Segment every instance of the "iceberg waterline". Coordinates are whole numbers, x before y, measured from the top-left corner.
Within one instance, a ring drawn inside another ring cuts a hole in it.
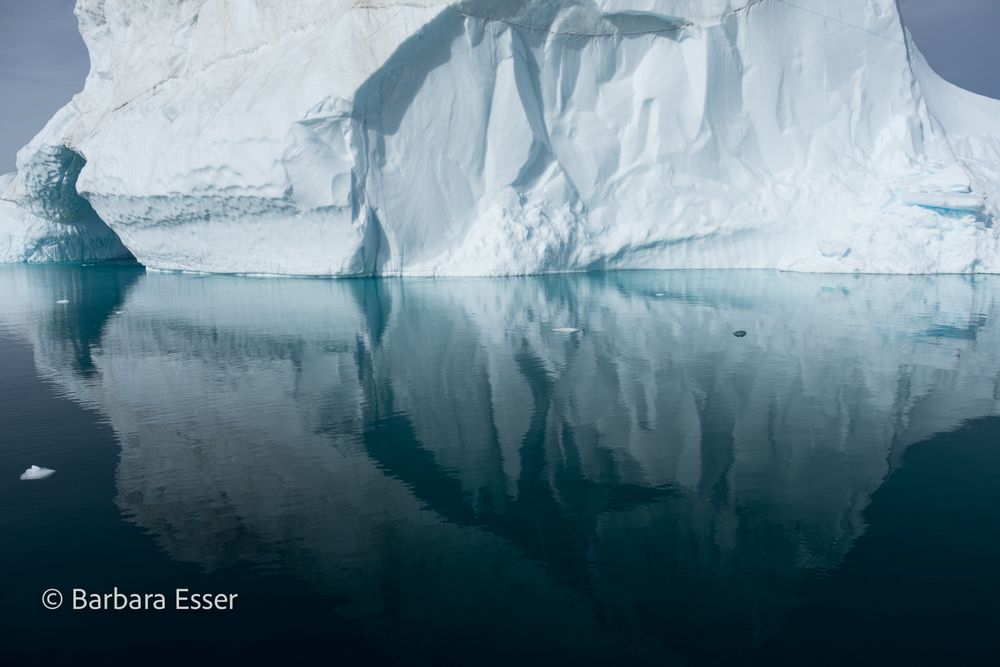
[[[33,261],[108,258],[131,253],[147,267],[166,270],[307,275],[491,275],[613,268],[774,268],[805,271],[915,273],[1000,272],[1000,239],[993,223],[1000,212],[1000,103],[958,89],[934,75],[906,32],[894,0],[527,0],[507,3],[447,0],[225,3],[208,0],[177,4],[150,0],[119,4],[79,0],[76,9],[93,64],[84,89],[18,155],[18,172],[0,179],[0,261]]]

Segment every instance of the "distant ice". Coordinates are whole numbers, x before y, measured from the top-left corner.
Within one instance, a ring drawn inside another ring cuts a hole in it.
[[[56,304],[60,305],[64,305],[69,303],[69,300],[65,299],[61,299],[56,301]]]
[[[558,327],[560,328],[555,328],[551,331],[558,333],[569,334],[576,333],[580,331],[578,328],[566,327]]]
[[[33,465],[20,475],[20,480],[25,481],[30,481],[46,479],[55,473],[57,471],[50,469]]]

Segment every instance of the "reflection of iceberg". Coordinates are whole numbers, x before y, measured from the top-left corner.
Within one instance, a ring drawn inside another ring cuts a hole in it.
[[[0,277],[4,298],[0,300],[0,327],[6,326],[22,334],[33,345],[36,365],[41,374],[58,382],[68,395],[95,408],[103,407],[99,378],[94,378],[92,351],[99,346],[106,316],[122,303],[128,289],[142,273],[142,269],[132,264],[117,265],[113,263],[84,271],[69,265],[53,265],[37,272],[13,266],[3,268]],[[69,304],[58,304],[57,299],[64,295],[69,296]]]
[[[212,568],[240,560],[293,571],[344,598],[343,613],[359,618],[368,632],[421,653],[455,630],[446,618],[493,629],[487,642],[528,637],[540,623],[552,630],[552,645],[607,641],[609,617],[621,628],[677,627],[677,644],[700,643],[721,610],[748,644],[780,616],[805,572],[834,568],[863,530],[861,511],[907,446],[970,418],[998,412],[1000,389],[1000,280],[806,276],[762,273],[633,273],[508,280],[274,281],[156,274],[136,277],[125,300],[128,317],[117,316],[111,303],[100,323],[51,324],[0,308],[0,323],[23,329],[34,342],[39,365],[107,416],[121,442],[118,504],[174,557]],[[55,270],[6,268],[0,282],[44,285]],[[552,322],[586,322],[587,336],[554,336]],[[75,331],[95,331],[82,364]],[[731,335],[737,322],[755,333],[736,345]],[[643,656],[663,649],[639,644],[632,649]],[[74,302],[89,303],[86,290]]]

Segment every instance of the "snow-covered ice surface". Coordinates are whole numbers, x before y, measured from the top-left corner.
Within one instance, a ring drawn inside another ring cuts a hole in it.
[[[19,479],[22,481],[32,481],[45,479],[53,475],[56,471],[48,468],[40,467],[36,465],[33,465],[22,473]]]
[[[926,63],[903,26],[895,0],[478,0],[327,0],[228,2],[217,0],[79,0],[76,10],[93,65],[85,87],[18,156],[18,172],[0,181],[0,261],[33,261],[121,256],[128,249],[147,267],[166,270],[314,275],[403,274],[508,274],[612,268],[764,268],[842,272],[1000,272],[1000,103],[961,90],[941,80]]]

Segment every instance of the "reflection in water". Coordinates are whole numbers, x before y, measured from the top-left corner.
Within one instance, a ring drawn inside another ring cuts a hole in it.
[[[170,557],[212,569],[243,561],[267,571],[292,572],[324,593],[343,597],[341,611],[389,650],[417,659],[448,649],[450,658],[505,654],[519,646],[553,656],[603,656],[663,662],[671,654],[710,657],[735,646],[753,647],[768,639],[796,602],[796,589],[811,575],[837,567],[865,527],[861,512],[909,445],[975,417],[997,414],[1000,403],[1000,279],[819,276],[748,272],[646,272],[491,280],[274,280],[139,273],[115,268],[6,267],[0,275],[0,325],[24,334],[34,346],[37,366],[69,395],[106,415],[121,444],[116,501],[124,514],[151,533]]]

